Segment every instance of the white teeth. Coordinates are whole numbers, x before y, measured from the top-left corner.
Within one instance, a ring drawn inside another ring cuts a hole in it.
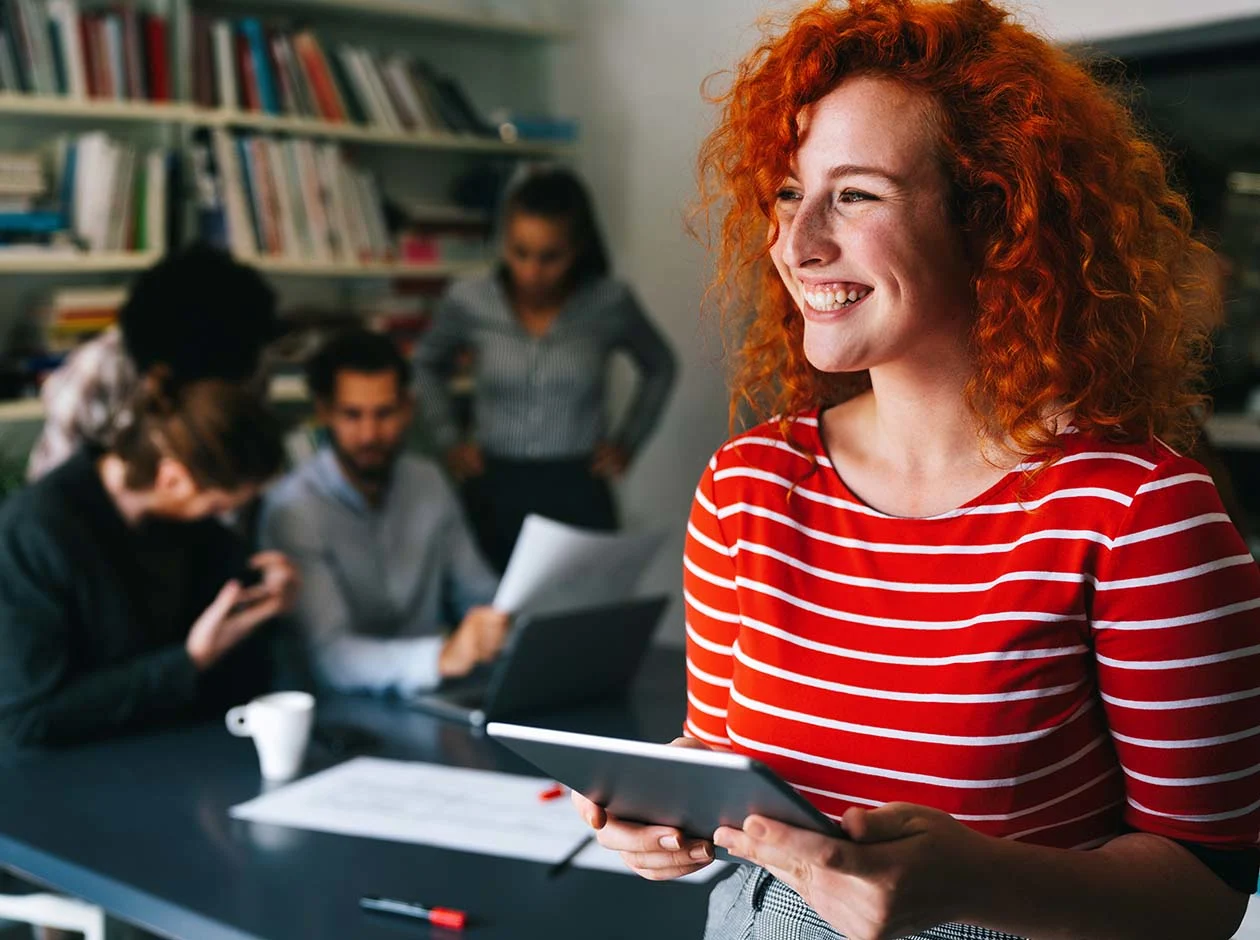
[[[803,290],[804,299],[813,309],[824,312],[841,309],[865,297],[870,293],[870,289],[852,289],[846,292],[829,289],[814,291]]]

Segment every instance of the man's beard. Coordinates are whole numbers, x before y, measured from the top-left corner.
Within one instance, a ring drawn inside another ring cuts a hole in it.
[[[402,447],[401,443],[389,450],[384,452],[381,461],[364,465],[342,446],[334,434],[328,434],[333,449],[344,469],[361,482],[374,485],[387,482],[392,474],[393,469]]]

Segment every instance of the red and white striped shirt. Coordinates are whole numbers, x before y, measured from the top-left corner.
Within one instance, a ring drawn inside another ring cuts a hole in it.
[[[957,510],[924,519],[900,519],[870,509],[849,492],[825,455],[815,415],[795,420],[792,435],[811,459],[789,446],[775,425],[765,425],[728,443],[712,459],[695,494],[685,553],[689,736],[756,757],[774,768],[825,813],[838,818],[848,806],[906,801],[938,808],[986,834],[1064,848],[1091,848],[1121,833],[1122,825],[1219,849],[1256,845],[1260,823],[1260,572],[1226,514],[1205,469],[1161,444],[1117,445],[1079,434],[1066,435],[1067,454],[1028,486],[1018,471]]]

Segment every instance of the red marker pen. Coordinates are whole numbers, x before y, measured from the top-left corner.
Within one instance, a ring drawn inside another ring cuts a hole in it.
[[[463,911],[440,907],[426,907],[417,903],[374,896],[360,897],[359,904],[362,909],[371,911],[388,913],[420,919],[442,927],[453,929],[463,929],[467,916]]]
[[[561,784],[556,783],[540,792],[539,797],[539,801],[549,801],[557,799],[565,795],[567,788]]]

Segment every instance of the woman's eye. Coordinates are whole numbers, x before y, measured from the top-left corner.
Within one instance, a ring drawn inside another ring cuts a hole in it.
[[[837,201],[843,203],[849,203],[874,200],[876,198],[870,194],[860,191],[851,189],[847,189],[838,194]]]
[[[788,201],[799,201],[801,197],[800,191],[788,188],[783,188],[778,191],[776,195],[776,199],[781,202]]]

